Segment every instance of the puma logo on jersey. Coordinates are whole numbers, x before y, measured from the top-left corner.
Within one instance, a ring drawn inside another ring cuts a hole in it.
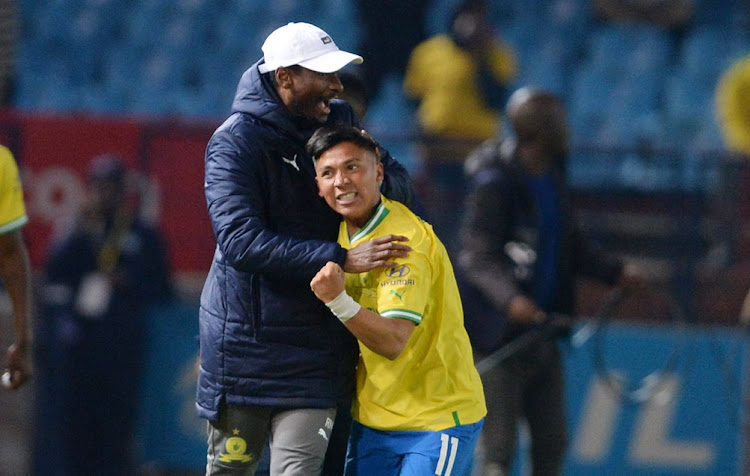
[[[298,157],[295,153],[294,158],[290,160],[283,156],[281,157],[284,162],[289,164],[293,166],[297,171],[300,171],[299,167],[296,162]]]

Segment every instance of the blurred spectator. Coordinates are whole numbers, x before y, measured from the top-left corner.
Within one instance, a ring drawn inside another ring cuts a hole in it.
[[[727,147],[735,153],[750,159],[750,55],[747,55],[734,63],[720,78],[716,92],[717,119]]]
[[[719,245],[742,254],[743,249],[747,249],[750,243],[750,162],[750,68],[750,53],[734,62],[722,75],[718,82],[715,95],[716,113],[716,120],[723,137],[723,141],[733,160],[725,161],[722,165],[721,189],[719,190],[721,219],[728,226],[718,238]]]
[[[455,226],[463,195],[463,163],[468,153],[483,141],[497,135],[500,130],[502,105],[506,99],[508,83],[515,77],[517,67],[515,54],[511,47],[494,33],[488,19],[489,11],[484,0],[464,0],[457,7],[451,17],[448,33],[435,36],[418,45],[411,54],[404,81],[404,88],[407,95],[419,101],[417,115],[422,134],[420,157],[422,170],[416,181],[427,212],[427,220],[433,224],[437,233],[450,252],[455,248]]]
[[[338,73],[339,80],[344,88],[338,97],[348,102],[352,108],[359,123],[363,123],[369,106],[369,96],[366,84],[360,71],[349,68],[343,70]]]
[[[418,44],[426,38],[425,18],[433,0],[357,0],[357,9],[362,29],[359,51],[368,60],[362,64],[363,76],[369,100],[377,95],[384,78],[390,74],[402,77],[411,51]]]
[[[565,172],[569,135],[564,105],[558,98],[544,91],[522,88],[513,94],[508,102],[507,115],[516,137],[485,142],[467,161],[467,172],[471,181],[461,233],[462,245],[457,266],[464,282],[462,290],[467,326],[475,350],[480,358],[546,323],[549,313],[573,314],[576,276],[587,276],[609,284],[636,285],[641,279],[638,270],[594,248],[576,226],[570,207]],[[480,475],[489,476],[509,474],[516,448],[518,422],[523,419],[528,423],[531,440],[531,464],[534,475],[560,475],[567,441],[562,361],[556,335],[551,333],[519,351],[482,375],[488,409],[480,444],[484,462]]]
[[[10,380],[7,384],[7,388],[16,389],[25,382],[29,374],[29,328],[32,309],[32,274],[27,250],[21,230],[28,220],[23,199],[23,193],[17,165],[11,151],[0,145],[0,279],[10,299],[13,316],[15,333],[15,341],[8,350],[5,364],[0,370],[1,374],[7,370]]]
[[[740,325],[746,328],[750,327],[750,290],[745,296],[740,312],[738,322],[739,320]]]
[[[107,155],[95,158],[88,169],[89,200],[72,230],[52,247],[45,269],[45,280],[42,290],[36,365],[40,376],[37,389],[33,463],[35,474],[76,475],[102,474],[126,476],[134,474],[133,460],[134,428],[144,354],[145,312],[150,306],[171,296],[171,288],[163,238],[157,230],[140,220],[128,197],[126,166],[120,158]]]
[[[13,86],[13,74],[15,55],[15,50],[18,32],[17,23],[17,7],[15,1],[11,0],[0,0],[0,107],[9,104]]]
[[[648,22],[671,29],[683,27],[691,20],[694,10],[694,0],[594,0],[594,9],[596,14],[603,19],[622,22]]]

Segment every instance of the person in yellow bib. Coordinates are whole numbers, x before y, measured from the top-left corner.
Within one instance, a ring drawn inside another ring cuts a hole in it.
[[[4,146],[0,146],[0,278],[10,298],[13,313],[15,333],[15,341],[7,351],[6,362],[0,369],[2,376],[2,386],[9,389],[17,389],[26,381],[29,375],[30,332],[29,328],[32,310],[32,273],[27,248],[22,235],[21,229],[28,221],[18,167],[11,151]]]
[[[332,209],[343,216],[337,242],[347,250],[362,242],[386,236],[398,237],[412,248],[408,257],[394,259],[395,266],[357,274],[346,274],[337,263],[328,262],[310,282],[315,294],[359,341],[360,355],[357,370],[357,392],[352,408],[353,421],[345,470],[345,475],[465,475],[470,472],[472,456],[486,413],[482,383],[474,364],[470,342],[464,327],[462,306],[452,265],[444,246],[428,224],[400,203],[386,198],[380,193],[383,171],[376,141],[355,127],[336,125],[320,128],[307,143],[307,149],[315,162],[316,180],[320,194]]]

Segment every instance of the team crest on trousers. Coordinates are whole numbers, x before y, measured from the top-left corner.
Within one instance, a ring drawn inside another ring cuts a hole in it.
[[[219,460],[223,462],[230,463],[237,462],[246,463],[252,461],[252,456],[246,453],[247,449],[247,444],[245,440],[239,436],[240,431],[234,428],[232,437],[228,438],[225,444],[226,453],[220,453]]]

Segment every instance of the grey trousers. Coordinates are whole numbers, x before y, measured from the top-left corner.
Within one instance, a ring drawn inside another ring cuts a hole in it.
[[[530,458],[533,476],[557,476],[561,474],[567,439],[564,393],[564,378],[560,351],[555,340],[544,340],[528,347],[482,375],[488,412],[478,446],[482,463],[479,474],[483,476],[509,475],[516,451],[519,421],[526,420],[529,429],[531,445]]]
[[[270,448],[270,475],[275,476],[307,476],[320,474],[336,414],[336,408],[320,409],[277,409],[272,407],[252,406],[225,406],[221,409],[219,422],[208,422],[208,442],[206,476],[235,475],[252,476],[257,469],[267,440]]]

